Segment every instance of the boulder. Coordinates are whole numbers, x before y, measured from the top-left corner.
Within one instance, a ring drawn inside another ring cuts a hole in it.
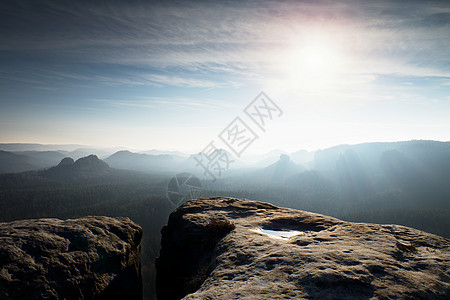
[[[239,199],[217,197],[189,201],[171,214],[167,225],[162,230],[162,248],[157,263],[157,289],[158,299],[377,299],[450,299],[450,240],[428,233],[403,226],[345,222],[328,216],[297,210],[277,207],[268,203]]]
[[[86,217],[72,220],[46,219],[23,220],[5,223],[0,223],[0,299],[142,299],[142,282],[140,268],[140,242],[142,235],[142,229],[128,218],[92,217]]]

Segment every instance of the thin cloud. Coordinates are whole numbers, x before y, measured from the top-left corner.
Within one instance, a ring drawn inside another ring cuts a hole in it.
[[[54,55],[62,61],[79,62],[90,64],[114,64],[164,70],[177,74],[161,75],[149,70],[150,75],[140,76],[129,74],[115,78],[106,75],[92,76],[88,79],[108,85],[162,85],[207,88],[238,86],[247,80],[260,80],[275,73],[283,48],[289,47],[291,41],[296,38],[301,42],[304,35],[313,28],[339,35],[341,43],[347,46],[349,54],[360,63],[347,71],[358,74],[399,74],[419,76],[449,76],[450,62],[447,51],[450,47],[449,8],[438,1],[425,4],[421,1],[412,1],[405,5],[399,2],[385,1],[364,2],[356,1],[341,2],[327,1],[270,1],[225,3],[217,1],[204,2],[184,1],[180,3],[164,2],[130,2],[115,1],[100,4],[88,2],[75,6],[59,1],[45,1],[38,9],[32,10],[28,1],[8,2],[3,6],[0,49],[7,51],[31,52],[35,55]],[[180,76],[179,70],[200,70],[203,74],[228,75],[228,79],[221,78],[217,81],[209,79],[200,79],[187,71]],[[230,78],[238,78],[238,84]]]
[[[232,81],[224,82],[216,81],[212,81],[204,79],[186,78],[181,77],[177,76],[170,76],[164,75],[153,74],[144,76],[143,77],[151,83],[171,86],[188,87],[211,88],[238,87],[240,85]]]
[[[208,107],[210,108],[214,106],[200,101],[194,101],[193,99],[176,97],[171,98],[167,97],[140,97],[140,100],[132,99],[124,99],[120,100],[114,99],[91,99],[92,102],[98,104],[116,107],[129,107],[140,108],[153,109],[159,107],[180,107],[184,108],[203,107]]]

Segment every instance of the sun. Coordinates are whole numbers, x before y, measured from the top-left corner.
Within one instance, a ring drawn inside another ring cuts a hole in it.
[[[336,58],[335,55],[325,43],[314,43],[306,46],[301,50],[297,51],[299,52],[294,59],[299,67],[303,67],[305,71],[309,72],[318,73],[326,73],[334,69],[335,62]]]
[[[286,79],[289,85],[293,88],[298,87],[310,89],[318,89],[323,86],[332,84],[337,81],[344,62],[344,58],[339,48],[339,43],[330,37],[323,35],[308,36],[291,43],[282,59],[282,63]]]

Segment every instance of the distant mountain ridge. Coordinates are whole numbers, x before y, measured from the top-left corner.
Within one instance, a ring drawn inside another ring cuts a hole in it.
[[[71,157],[75,160],[89,155],[94,154],[101,158],[113,168],[138,171],[150,173],[183,172],[189,172],[200,175],[204,173],[198,162],[202,157],[202,153],[196,153],[189,156],[175,151],[167,151],[151,150],[144,152],[132,152],[128,150],[122,150],[109,154],[103,150],[86,147],[77,149],[80,145],[50,145],[28,144],[0,144],[0,173],[15,173],[34,170],[42,170],[55,166],[65,157]],[[289,155],[291,163],[295,164],[306,170],[315,170],[335,178],[340,171],[336,169],[336,161],[341,160],[341,171],[343,170],[345,157],[340,157],[347,152],[347,160],[349,151],[354,151],[355,157],[363,162],[362,167],[371,170],[378,170],[380,160],[384,152],[392,150],[400,151],[420,165],[419,169],[427,168],[426,161],[441,168],[441,162],[433,161],[433,156],[441,157],[443,152],[450,151],[450,142],[424,141],[408,141],[404,142],[389,142],[367,143],[352,145],[340,145],[321,150],[313,151],[302,150],[288,154],[281,150],[275,150],[263,155],[251,157],[236,158],[224,149],[217,149],[226,152],[230,160],[229,170],[223,171],[230,176],[242,172],[265,168],[278,162],[280,154]],[[61,150],[49,150],[60,147],[71,151]],[[437,154],[426,157],[428,152]]]
[[[0,151],[0,173],[14,173],[26,171],[36,168],[36,166],[31,162],[29,157],[1,150]]]
[[[71,151],[82,148],[87,146],[72,144],[48,144],[28,143],[0,143],[0,150],[15,152],[16,151],[58,151],[56,150]]]
[[[285,154],[280,154],[279,160],[268,166],[259,170],[252,172],[247,175],[252,181],[271,183],[277,183],[285,181],[294,175],[299,173],[305,169],[302,166],[295,163],[290,159],[289,155]]]
[[[44,177],[57,179],[79,177],[93,177],[106,174],[111,173],[111,169],[108,164],[101,160],[95,155],[89,155],[89,156],[81,158],[75,161],[71,158],[64,158],[58,165],[47,170],[40,172]]]
[[[178,165],[180,165],[186,158],[181,156],[164,154],[154,155],[142,153],[134,153],[127,150],[117,152],[105,159],[105,162],[109,164],[111,167],[119,169],[126,169],[145,172],[159,172],[176,171]]]

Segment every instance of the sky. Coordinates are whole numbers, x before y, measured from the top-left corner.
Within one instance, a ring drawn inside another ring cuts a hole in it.
[[[0,5],[0,143],[75,144],[143,150],[154,149],[190,152],[203,150],[212,140],[219,149],[227,147],[220,135],[238,116],[257,137],[245,151],[259,153],[280,149],[291,152],[302,149],[313,150],[340,144],[420,139],[450,141],[450,1],[140,1],[53,1],[1,0]],[[280,109],[260,128],[244,111],[262,91]]]

